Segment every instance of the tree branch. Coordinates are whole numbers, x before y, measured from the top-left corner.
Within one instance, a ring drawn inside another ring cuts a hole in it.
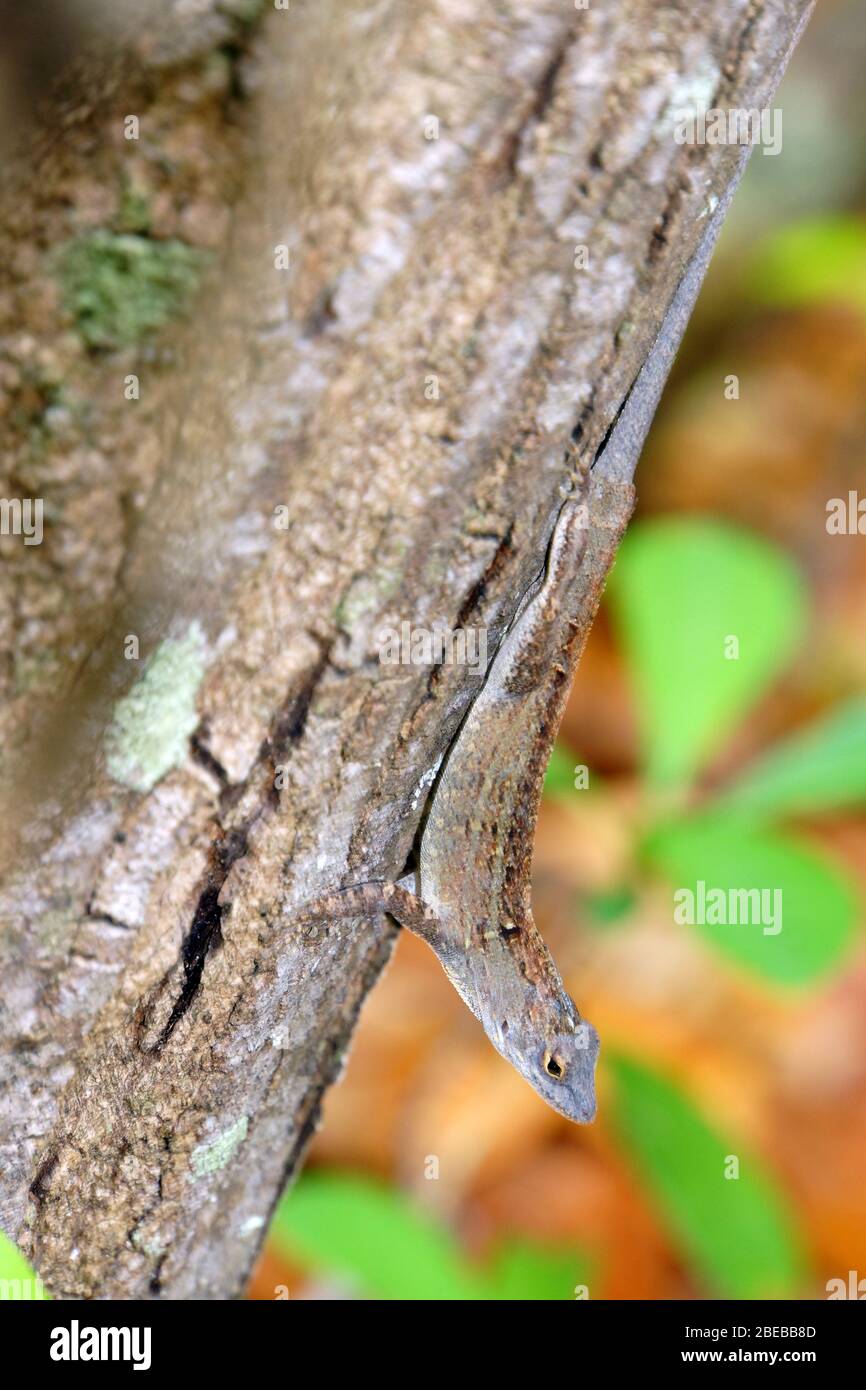
[[[710,107],[766,107],[810,9],[808,0],[727,1],[705,9],[640,0],[575,11],[559,3],[480,4],[474,9],[433,1],[376,12],[303,6],[269,15],[255,61],[261,165],[250,173],[210,303],[193,321],[183,377],[183,417],[120,560],[124,591],[73,692],[66,763],[48,760],[57,807],[34,821],[35,848],[9,873],[3,896],[2,972],[8,983],[0,1024],[5,1092],[0,1111],[2,1221],[58,1297],[221,1298],[241,1291],[275,1203],[315,1128],[323,1092],[338,1077],[360,1008],[394,946],[391,927],[357,922],[311,939],[292,927],[292,908],[341,884],[400,875],[416,834],[430,781],[478,685],[466,666],[382,666],[377,637],[386,622],[486,627],[491,654],[539,565],[569,466],[599,458],[613,474],[633,465],[747,150],[674,141],[675,109],[702,94]],[[123,660],[126,634],[138,633],[149,670]],[[632,446],[601,452],[619,416]],[[274,245],[289,247],[290,269],[274,269]]]

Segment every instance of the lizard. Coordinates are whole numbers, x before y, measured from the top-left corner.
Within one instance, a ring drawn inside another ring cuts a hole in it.
[[[529,588],[434,780],[420,838],[417,868],[394,883],[373,882],[350,886],[301,908],[297,925],[324,919],[389,915],[430,945],[458,993],[480,1021],[491,1042],[553,1108],[576,1122],[589,1122],[595,1114],[594,1071],[600,1043],[594,1027],[580,1015],[535,924],[530,903],[531,852],[545,769],[608,564],[633,506],[632,486],[584,474],[559,511],[550,540],[544,570]]]
[[[600,1038],[570,997],[532,915],[530,886],[532,846],[546,767],[582,650],[620,539],[634,507],[633,474],[734,187],[736,179],[714,211],[670,301],[652,347],[590,463],[566,479],[547,549],[545,566],[524,595],[431,786],[421,829],[416,869],[394,882],[370,882],[348,886],[299,908],[295,925],[332,918],[372,918],[385,913],[423,939],[433,950],[458,993],[482,1025],[491,1043],[554,1109],[579,1124],[593,1120],[596,1111],[595,1074]]]

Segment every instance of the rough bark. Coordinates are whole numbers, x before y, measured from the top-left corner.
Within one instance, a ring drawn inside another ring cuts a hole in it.
[[[675,109],[702,97],[710,107],[766,107],[809,11],[809,0],[724,0],[716,5],[599,2],[580,12],[556,0],[458,1],[378,7],[301,5],[267,15],[245,121],[258,147],[203,304],[183,338],[179,396],[168,381],[139,430],[156,454],[131,526],[117,504],[95,638],[70,641],[44,684],[55,688],[72,662],[60,751],[30,707],[15,714],[43,752],[29,779],[38,789],[3,889],[0,1144],[0,1216],[58,1297],[229,1297],[241,1291],[274,1203],[314,1131],[323,1092],[338,1077],[359,1011],[395,942],[388,924],[353,923],[310,938],[292,927],[292,908],[340,884],[400,875],[416,834],[431,779],[478,684],[466,666],[381,665],[377,635],[388,622],[487,628],[490,654],[536,572],[571,462],[594,460],[645,364],[642,389],[654,403],[673,343],[655,344],[666,315],[680,333],[722,215],[748,152],[727,146],[679,146],[673,136]],[[143,667],[124,660],[124,637],[134,632],[157,670],[138,705],[121,698]],[[168,739],[140,725],[155,704],[173,711]],[[131,108],[123,75],[105,120]],[[43,560],[63,544],[63,515],[46,536]],[[130,363],[112,356],[97,368],[121,381]],[[274,269],[274,244],[290,246],[290,270]],[[439,139],[424,138],[427,116],[439,118]],[[574,268],[578,245],[588,247],[588,267]],[[113,579],[122,589],[113,611],[106,606]]]

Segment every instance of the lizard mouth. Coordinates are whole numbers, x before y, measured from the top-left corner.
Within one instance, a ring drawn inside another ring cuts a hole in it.
[[[595,1119],[596,1111],[596,1100],[594,1086],[589,1095],[582,1098],[578,1106],[576,1106],[572,1117],[576,1122],[585,1124],[591,1122]]]
[[[545,1097],[550,1104],[575,1123],[588,1124],[596,1118],[596,1099],[594,1078],[585,1078],[582,1084],[559,1096],[549,1094]]]

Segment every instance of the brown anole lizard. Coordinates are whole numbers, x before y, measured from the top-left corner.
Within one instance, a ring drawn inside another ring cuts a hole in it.
[[[615,550],[635,503],[631,479],[730,197],[722,200],[668,308],[655,343],[588,469],[558,512],[549,543],[545,571],[528,590],[498,648],[483,685],[469,709],[434,781],[421,836],[417,870],[395,882],[354,885],[302,908],[297,922],[387,914],[428,942],[458,992],[482,1024],[491,1042],[551,1106],[572,1120],[588,1123],[595,1115],[595,1065],[600,1043],[594,1027],[579,1014],[535,925],[529,901],[532,847],[544,775],[576,668]]]
[[[530,903],[531,854],[543,778],[578,659],[609,562],[632,507],[631,485],[585,478],[561,508],[550,541],[545,572],[530,589],[501,642],[482,687],[471,706],[432,786],[415,872],[394,883],[365,883],[322,899],[301,910],[300,922],[387,913],[428,942],[461,997],[481,1022],[490,1040],[552,1106],[575,1121],[588,1122],[595,1112],[594,1071],[599,1042],[593,1026],[581,1018],[534,923]]]

